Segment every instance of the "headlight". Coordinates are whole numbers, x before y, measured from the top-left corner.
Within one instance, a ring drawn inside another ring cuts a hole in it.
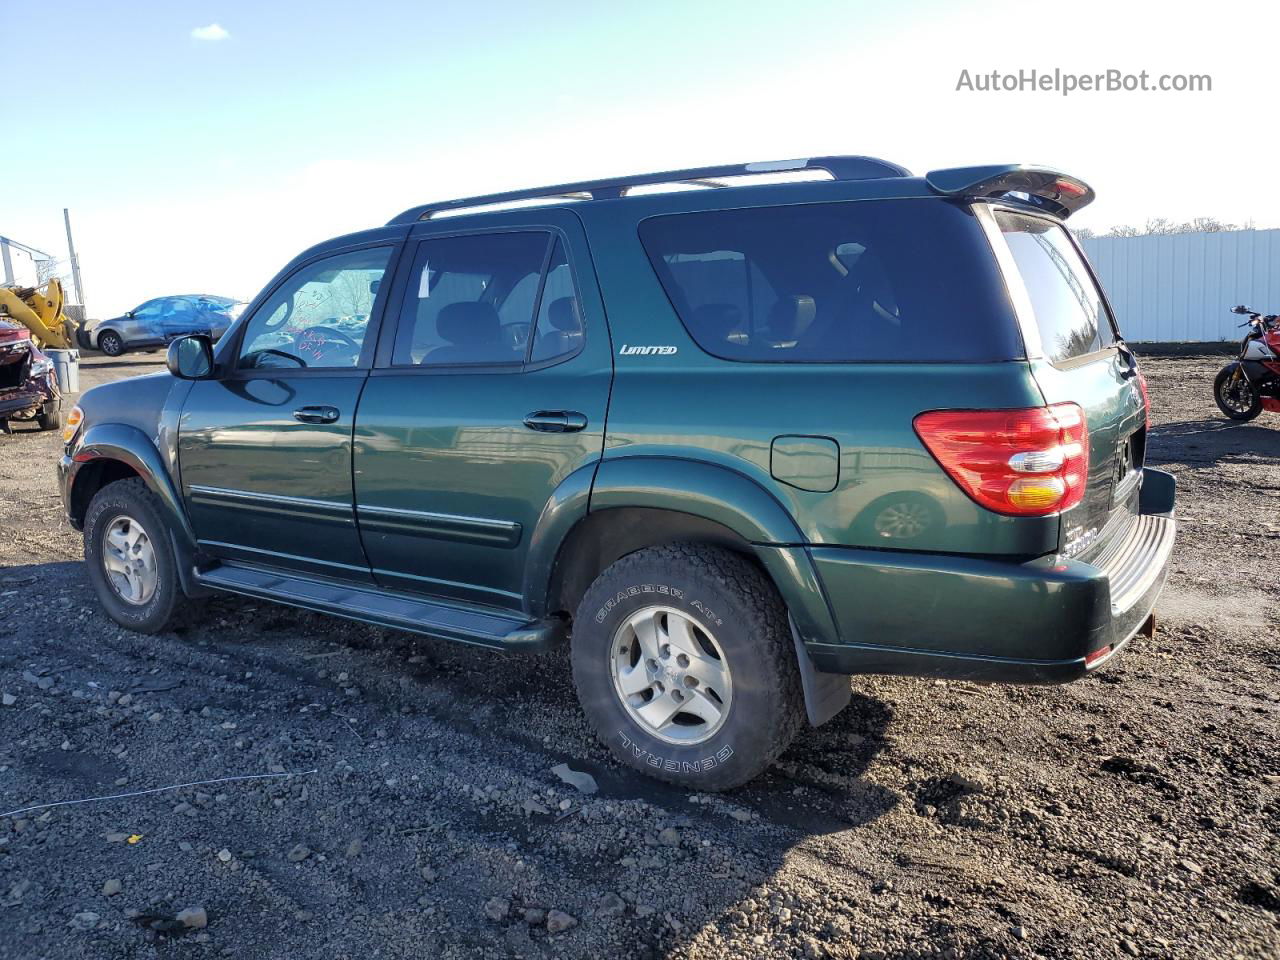
[[[41,356],[33,359],[30,370],[30,376],[35,377],[43,376],[53,371],[54,367],[52,361],[46,357]]]
[[[79,430],[83,420],[84,416],[82,409],[77,405],[72,408],[67,416],[64,424],[63,435],[64,442],[69,444],[73,441]]]

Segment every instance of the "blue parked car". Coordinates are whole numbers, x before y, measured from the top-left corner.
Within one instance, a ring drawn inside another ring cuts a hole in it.
[[[207,335],[216,341],[239,315],[246,303],[231,298],[209,295],[178,295],[149,300],[118,317],[102,321],[86,332],[87,347],[99,349],[108,356],[118,356],[129,350],[161,347],[180,336],[195,334]]]

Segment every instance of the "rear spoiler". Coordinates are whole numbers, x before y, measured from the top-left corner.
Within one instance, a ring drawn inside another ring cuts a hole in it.
[[[1036,206],[1064,219],[1093,201],[1095,194],[1092,188],[1081,180],[1051,169],[1021,165],[991,165],[937,170],[926,174],[926,183],[936,194],[956,198],[1009,198]]]

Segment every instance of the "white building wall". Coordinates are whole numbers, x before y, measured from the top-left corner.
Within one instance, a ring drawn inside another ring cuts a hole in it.
[[[1126,340],[1163,342],[1233,340],[1243,335],[1236,327],[1241,318],[1228,311],[1237,304],[1246,304],[1264,313],[1280,313],[1280,229],[1115,238],[1090,238],[1081,242],[1101,280]]]

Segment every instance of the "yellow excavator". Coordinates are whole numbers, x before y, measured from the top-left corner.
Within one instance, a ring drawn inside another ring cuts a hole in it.
[[[75,347],[75,324],[63,313],[64,293],[61,283],[55,278],[38,287],[0,287],[0,317],[8,317],[21,323],[29,329],[38,346],[56,349],[71,349]]]

